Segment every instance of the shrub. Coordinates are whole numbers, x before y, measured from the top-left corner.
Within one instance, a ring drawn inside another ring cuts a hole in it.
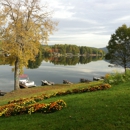
[[[130,81],[130,70],[127,69],[126,73],[120,73],[116,72],[113,74],[106,74],[105,77],[104,81],[105,83],[114,84],[118,84],[123,82]]]

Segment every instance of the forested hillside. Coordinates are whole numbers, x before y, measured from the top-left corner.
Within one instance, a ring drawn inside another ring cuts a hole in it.
[[[104,56],[105,54],[105,52],[101,49],[91,47],[83,46],[72,45],[66,44],[54,44],[56,45],[48,46],[42,46],[43,52],[43,54],[48,55],[75,55],[90,56]]]

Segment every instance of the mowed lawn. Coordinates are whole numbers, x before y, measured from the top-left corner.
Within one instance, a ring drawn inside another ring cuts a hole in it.
[[[35,113],[31,115],[26,114],[24,115],[20,115],[8,117],[0,117],[0,130],[54,130],[130,130],[130,84],[128,81],[127,83],[123,83],[118,85],[112,85],[112,87],[106,90],[102,90],[93,92],[89,92],[78,94],[72,94],[64,96],[60,96],[54,97],[43,101],[41,102],[47,103],[61,99],[65,101],[67,105],[68,106],[60,111],[48,114],[39,113]],[[7,95],[8,99],[6,99],[2,97],[0,102],[1,104],[5,104],[6,100],[13,99],[13,97],[9,96],[9,98]],[[25,96],[22,91],[22,96],[24,97]],[[67,89],[71,89],[70,85]],[[50,92],[54,92],[51,88]],[[61,89],[56,89],[57,92]],[[66,86],[62,86],[63,88]],[[37,93],[34,94],[37,95]],[[81,84],[80,87],[82,86]]]

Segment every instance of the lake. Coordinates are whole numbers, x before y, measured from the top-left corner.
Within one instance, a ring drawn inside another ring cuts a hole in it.
[[[36,69],[24,69],[24,74],[27,74],[31,80],[35,81],[36,85],[39,86],[41,85],[41,80],[46,80],[54,82],[57,84],[59,84],[63,83],[63,80],[67,80],[71,82],[76,83],[80,82],[80,78],[84,78],[86,79],[93,80],[94,75],[95,76],[98,77],[103,76],[107,73],[114,73],[114,71],[123,72],[124,72],[124,69],[122,68],[108,67],[109,63],[104,60],[100,60],[96,61],[92,61],[86,64],[77,63],[76,65],[56,65],[52,63],[44,61],[42,61],[40,66]],[[14,85],[14,73],[12,72],[12,68],[14,67],[7,65],[0,65],[0,90],[3,91],[8,92],[13,90],[14,88],[13,83]]]

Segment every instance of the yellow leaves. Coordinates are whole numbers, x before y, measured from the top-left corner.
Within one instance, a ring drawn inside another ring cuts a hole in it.
[[[40,7],[40,3],[36,0],[32,0],[28,1],[29,0],[23,1],[19,1],[19,3],[13,0],[4,0],[3,3],[3,10],[1,14],[0,15],[0,23],[3,23],[4,27],[2,33],[2,44],[3,50],[9,53],[10,55],[10,57],[8,59],[9,62],[12,66],[18,57],[19,61],[19,67],[22,71],[22,68],[27,66],[29,60],[34,60],[37,55],[39,51],[40,43],[42,40],[46,43],[47,43],[49,34],[51,34],[53,30],[54,32],[56,25],[57,27],[57,23],[51,20],[50,17],[50,12],[44,11],[47,9],[46,6],[43,6],[43,8]],[[4,23],[2,22],[6,19],[8,19],[9,20]],[[39,12],[41,13],[36,13]]]

